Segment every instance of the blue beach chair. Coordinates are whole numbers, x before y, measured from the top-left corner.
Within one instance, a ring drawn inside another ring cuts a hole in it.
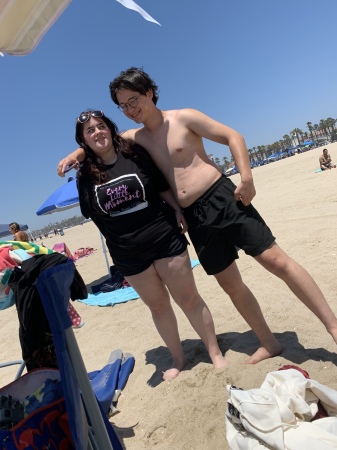
[[[75,272],[75,268],[73,260],[69,260],[65,263],[44,270],[39,276],[36,285],[47,316],[52,333],[68,415],[69,424],[76,450],[85,450],[89,449],[102,450],[122,450],[121,444],[112,426],[103,412],[96,398],[91,384],[76,340],[72,328],[72,324],[67,309],[70,296],[70,288]],[[84,407],[87,426],[83,423],[82,404]]]

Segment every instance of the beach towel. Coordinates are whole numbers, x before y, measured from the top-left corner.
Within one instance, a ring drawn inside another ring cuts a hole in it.
[[[85,247],[87,248],[81,247],[75,251],[73,255],[73,259],[76,260],[80,258],[88,256],[92,254],[97,250],[90,247]]]
[[[112,306],[119,303],[124,303],[128,301],[138,299],[139,297],[138,293],[131,287],[127,287],[119,289],[109,292],[101,292],[93,294],[88,293],[88,299],[77,300],[88,305],[93,306]],[[192,270],[195,266],[201,263],[197,260],[191,260],[191,264]]]
[[[72,254],[69,249],[65,243],[57,243],[59,244],[55,244],[52,249],[54,251],[62,254],[69,257],[70,259],[74,259]]]
[[[49,254],[53,253],[53,250],[43,246],[40,246],[31,242],[9,241],[0,241],[0,248],[3,247],[11,247],[14,249],[19,249],[24,250],[30,254],[40,255],[44,254]]]

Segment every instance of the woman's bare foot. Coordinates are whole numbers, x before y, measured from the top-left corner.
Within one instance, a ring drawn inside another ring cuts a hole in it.
[[[226,367],[229,367],[230,365],[230,361],[225,358],[221,353],[220,355],[212,358],[212,362],[215,369]]]
[[[246,364],[256,364],[262,361],[263,360],[277,356],[281,354],[283,350],[282,346],[276,339],[276,342],[268,349],[262,346],[247,360],[243,363]]]
[[[171,381],[176,378],[177,378],[180,373],[186,365],[188,361],[184,360],[180,363],[177,363],[176,365],[175,361],[173,361],[172,367],[164,372],[163,373],[163,380],[167,381]]]

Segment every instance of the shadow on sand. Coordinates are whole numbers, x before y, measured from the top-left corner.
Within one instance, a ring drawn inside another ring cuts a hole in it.
[[[300,344],[296,333],[292,331],[287,331],[282,333],[274,333],[275,336],[283,346],[284,350],[280,356],[295,365],[299,365],[309,360],[325,362],[325,360],[337,365],[337,354],[321,348],[314,348],[306,349]],[[225,354],[229,350],[247,355],[247,357],[251,356],[259,346],[259,342],[252,330],[242,333],[233,332],[218,334],[217,337],[220,349]],[[149,386],[155,387],[163,381],[162,376],[162,372],[171,366],[171,355],[166,347],[161,346],[147,351],[146,354],[146,364],[151,364],[155,366],[155,371],[148,381]],[[187,362],[184,371],[189,370],[201,363],[212,363],[204,345],[200,339],[185,339],[182,343]]]

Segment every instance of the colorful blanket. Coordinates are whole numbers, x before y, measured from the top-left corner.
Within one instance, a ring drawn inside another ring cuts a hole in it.
[[[20,249],[24,250],[29,253],[37,255],[44,254],[50,254],[54,251],[44,246],[40,246],[31,242],[9,241],[0,241],[0,248],[3,247],[11,247],[14,249]]]
[[[14,305],[15,302],[13,292],[8,285],[8,281],[14,268],[22,263],[22,261],[35,255],[48,254],[54,253],[54,251],[46,247],[35,244],[31,242],[9,241],[0,241],[0,310],[9,308]],[[68,312],[74,328],[78,328],[83,327],[84,323],[75,308],[69,302]],[[63,244],[66,249],[66,253],[68,257],[72,258],[71,254],[64,243]]]

